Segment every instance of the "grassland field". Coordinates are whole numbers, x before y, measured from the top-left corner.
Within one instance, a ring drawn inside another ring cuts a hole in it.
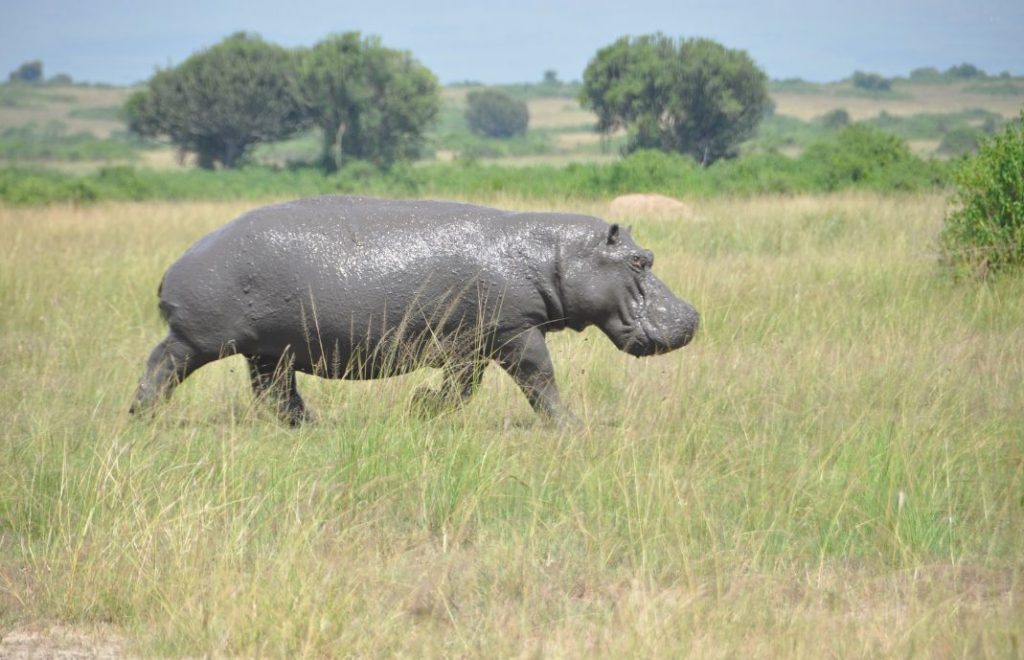
[[[549,339],[565,399],[584,421],[574,429],[539,423],[510,379],[493,366],[467,407],[430,419],[409,412],[412,392],[435,372],[359,384],[298,377],[319,424],[291,431],[251,399],[243,362],[233,357],[200,369],[149,422],[129,418],[126,409],[148,351],[164,332],[154,296],[161,273],[193,240],[259,202],[98,204],[0,210],[0,657],[38,638],[46,649],[134,655],[323,657],[340,655],[622,657],[1020,657],[1024,637],[1024,280],[953,281],[936,266],[936,242],[947,203],[943,195],[838,195],[702,199],[686,217],[647,214],[621,218],[657,256],[655,272],[703,313],[703,326],[690,348],[642,361],[618,352],[598,331],[554,334]],[[607,201],[474,199],[506,208],[546,208],[608,214]]]

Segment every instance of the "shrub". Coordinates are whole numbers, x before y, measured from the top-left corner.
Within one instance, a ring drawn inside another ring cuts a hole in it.
[[[886,173],[899,164],[914,159],[906,143],[898,137],[878,129],[862,124],[854,124],[841,130],[834,140],[811,145],[803,157],[817,171],[822,187],[828,190],[835,190],[850,184],[866,183],[870,182],[884,184]]]
[[[942,79],[942,74],[936,67],[920,67],[911,71],[909,76],[911,80],[921,82],[940,82]]]
[[[528,108],[525,102],[514,99],[505,93],[498,90],[488,89],[468,93],[465,117],[470,130],[478,134],[490,137],[505,138],[525,134],[529,120]]]
[[[837,108],[821,116],[821,124],[827,128],[834,129],[843,128],[851,123],[851,119],[847,110],[843,108]]]
[[[15,70],[9,74],[9,82],[14,83],[38,83],[43,81],[43,63],[38,60],[33,60],[22,64]]]
[[[0,169],[0,200],[14,205],[60,202],[90,202],[99,198],[99,194],[91,182],[83,178],[75,178],[59,172],[48,170],[26,170],[14,168]]]
[[[891,91],[892,81],[887,79],[876,73],[868,73],[860,71],[856,71],[852,76],[851,81],[854,86],[869,91]]]
[[[986,73],[974,65],[966,62],[959,65],[952,66],[944,72],[945,77],[952,79],[962,79],[983,78],[988,77]]]
[[[961,127],[949,131],[943,137],[937,149],[938,153],[954,157],[977,153],[980,140],[984,134],[980,130],[970,127]]]
[[[1002,133],[983,143],[977,156],[965,161],[956,173],[957,191],[953,198],[956,208],[947,215],[941,241],[943,262],[959,270],[965,269],[982,277],[995,272],[1020,268],[1024,263],[1024,112],[1020,121],[1011,123]]]

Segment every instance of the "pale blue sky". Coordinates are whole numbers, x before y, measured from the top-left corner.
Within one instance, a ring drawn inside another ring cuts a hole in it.
[[[232,32],[246,29],[285,46],[311,45],[328,33],[355,30],[380,36],[386,46],[410,51],[445,83],[470,79],[493,84],[539,80],[546,69],[555,69],[563,80],[577,79],[596,50],[622,35],[660,31],[671,36],[706,36],[733,48],[745,49],[772,78],[800,77],[818,81],[839,80],[857,69],[890,75],[905,74],[917,66],[946,67],[966,61],[993,73],[1005,70],[1024,75],[1024,0],[876,0],[836,2],[828,0],[740,0],[700,1],[640,0],[547,2],[536,0],[492,4],[462,0],[435,4],[405,0],[287,0],[220,3],[209,0],[31,0],[0,0],[0,78],[28,59],[43,59],[47,76],[63,71],[78,80],[124,84],[147,79],[156,68],[177,64],[194,51],[213,44]]]

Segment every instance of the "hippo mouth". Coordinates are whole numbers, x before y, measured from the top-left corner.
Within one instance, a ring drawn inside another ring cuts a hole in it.
[[[619,349],[636,357],[642,357],[666,353],[687,345],[693,338],[699,325],[699,315],[691,305],[675,297],[664,284],[652,276],[646,280],[633,298],[617,316],[610,332],[606,332]]]
[[[637,318],[630,331],[627,331],[626,340],[619,348],[625,352],[635,357],[645,357],[667,353],[687,345],[692,339],[695,332],[696,326],[682,326],[670,332],[661,331],[644,316]]]

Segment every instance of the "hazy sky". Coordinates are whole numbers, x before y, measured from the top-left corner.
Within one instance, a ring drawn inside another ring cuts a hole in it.
[[[0,0],[0,77],[27,60],[42,59],[46,75],[64,72],[78,80],[124,84],[147,79],[156,68],[176,64],[193,52],[239,30],[252,31],[284,46],[311,45],[328,33],[355,30],[380,36],[386,46],[410,51],[445,82],[476,80],[488,83],[538,81],[546,69],[555,69],[563,80],[579,79],[594,51],[621,36],[659,31],[672,36],[706,36],[733,48],[745,49],[772,78],[800,77],[817,81],[839,80],[858,69],[890,75],[905,74],[917,66],[947,67],[967,61],[995,74],[1004,70],[1024,75],[1024,0],[767,0],[672,1],[666,0],[468,2],[425,3],[412,0],[255,0],[224,4],[211,0]]]

